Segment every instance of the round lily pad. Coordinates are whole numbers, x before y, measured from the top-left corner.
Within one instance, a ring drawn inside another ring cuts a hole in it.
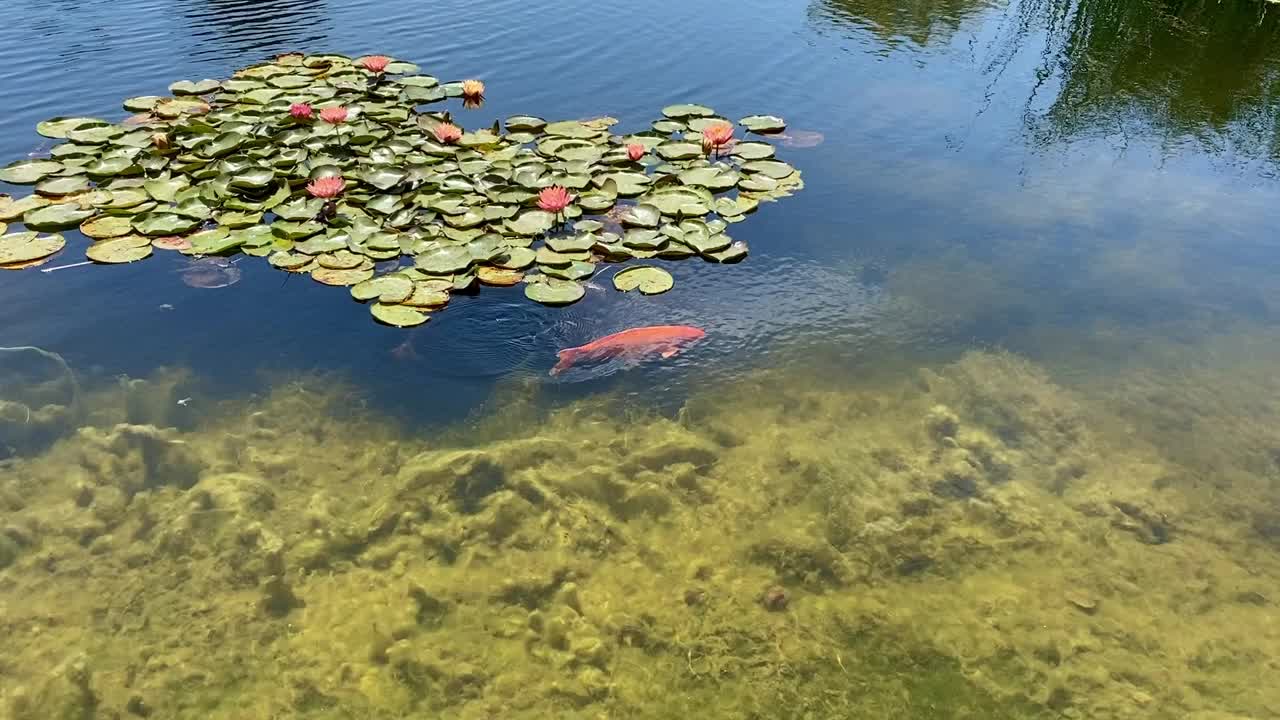
[[[714,110],[705,106],[694,104],[678,104],[668,106],[663,108],[662,113],[666,117],[675,119],[694,117],[706,117],[715,115]]]
[[[23,160],[11,164],[0,170],[0,181],[16,184],[34,184],[51,175],[65,170],[63,163],[47,160]]]
[[[413,283],[413,290],[409,297],[403,300],[401,304],[413,307],[424,308],[435,308],[445,306],[450,300],[450,290],[454,289],[454,281],[421,281]]]
[[[582,285],[574,281],[547,278],[538,282],[530,282],[525,285],[525,294],[527,298],[543,304],[557,306],[567,305],[578,301],[584,296],[585,291]]]
[[[354,285],[351,289],[351,294],[354,299],[364,301],[375,299],[385,303],[399,303],[407,299],[414,293],[414,282],[406,277],[390,275],[373,278]]]
[[[415,261],[416,267],[430,274],[439,275],[453,274],[465,270],[476,260],[465,247],[453,246],[447,246],[433,250],[418,256]]]
[[[149,257],[152,253],[152,248],[148,239],[137,236],[127,236],[119,238],[101,241],[90,245],[86,252],[86,257],[95,262],[107,264],[121,264],[134,262]]]
[[[423,324],[430,319],[429,313],[403,305],[377,302],[370,305],[370,312],[375,319],[382,323],[396,327],[410,327]]]
[[[477,271],[477,275],[479,282],[487,285],[500,286],[511,286],[517,284],[524,278],[524,274],[517,270],[513,270],[488,266],[481,266]]]
[[[671,275],[660,267],[642,265],[628,268],[614,275],[613,282],[616,289],[623,292],[627,292],[638,289],[642,294],[649,295],[664,293],[673,288],[674,281]]]
[[[62,203],[39,208],[26,213],[23,218],[24,223],[30,230],[45,231],[57,231],[75,228],[87,219],[93,217],[96,213],[93,209],[82,209],[77,203]]]
[[[334,286],[351,286],[369,279],[373,276],[374,272],[372,268],[336,269],[321,267],[317,267],[310,272],[313,279],[323,284]]]
[[[782,132],[786,127],[785,121],[781,118],[775,116],[765,115],[753,115],[741,119],[739,123],[750,131],[759,134],[769,134]]]
[[[122,236],[133,232],[131,219],[127,216],[100,215],[83,222],[80,226],[80,231],[89,238],[97,240]]]
[[[65,245],[65,241],[62,235],[58,234],[41,236],[36,232],[29,231],[6,234],[0,237],[0,265],[10,265],[29,262],[41,259],[59,252]]]
[[[502,269],[517,270],[528,268],[536,262],[537,254],[532,249],[521,247],[509,249],[504,256],[497,259],[494,264]]]

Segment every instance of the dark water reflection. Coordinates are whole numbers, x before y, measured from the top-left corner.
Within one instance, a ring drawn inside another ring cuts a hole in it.
[[[309,48],[324,41],[333,28],[327,0],[178,0],[173,4],[188,25],[186,35],[199,44],[198,53],[222,58],[230,52],[237,55],[269,57],[283,46],[298,48]]]

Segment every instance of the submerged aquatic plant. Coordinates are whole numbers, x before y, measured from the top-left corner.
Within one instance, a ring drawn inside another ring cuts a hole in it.
[[[291,54],[237,71],[229,80],[173,83],[170,97],[138,97],[123,102],[133,124],[83,117],[59,117],[37,124],[39,134],[62,141],[44,158],[26,158],[0,169],[0,182],[34,186],[35,194],[16,199],[1,195],[0,269],[17,269],[44,262],[79,239],[61,234],[76,229],[96,242],[82,250],[95,263],[142,261],[158,247],[200,256],[253,255],[283,271],[306,274],[322,284],[367,288],[352,294],[381,322],[399,326],[419,325],[446,305],[450,292],[524,282],[527,297],[552,306],[576,302],[601,263],[699,258],[711,263],[736,263],[747,256],[746,244],[731,238],[727,229],[765,203],[803,188],[801,172],[775,157],[776,145],[761,141],[722,143],[716,163],[701,152],[706,129],[732,137],[733,125],[710,108],[694,104],[668,105],[658,120],[627,135],[611,132],[617,120],[607,117],[553,122],[523,114],[469,133],[453,123],[449,111],[424,107],[454,99],[479,102],[485,89],[480,80],[442,83],[410,63],[389,58]],[[758,115],[739,121],[750,133],[776,135],[786,127],[779,117]],[[643,291],[671,286],[658,273],[648,270],[619,277]],[[385,290],[369,296],[366,280]],[[414,261],[408,268],[397,263],[405,255]],[[659,162],[638,164],[651,153]]]

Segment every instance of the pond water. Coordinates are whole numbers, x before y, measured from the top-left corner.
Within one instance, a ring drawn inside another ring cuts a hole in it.
[[[188,285],[188,257],[168,252],[131,265],[77,266],[87,241],[76,233],[49,266],[0,274],[0,629],[0,718],[670,718],[1280,718],[1280,473],[1280,247],[1271,232],[1278,224],[1280,12],[1266,3],[1157,0],[747,0],[728,6],[382,0],[10,0],[0,52],[0,165],[50,152],[34,125],[56,115],[124,119],[123,98],[162,94],[175,79],[220,78],[288,51],[390,54],[442,79],[483,78],[485,105],[453,113],[469,129],[525,112],[552,120],[613,116],[620,132],[640,131],[670,103],[701,102],[730,118],[769,112],[789,122],[777,152],[803,172],[804,188],[730,228],[751,250],[741,264],[668,263],[676,287],[654,297],[614,291],[606,273],[578,304],[558,309],[527,302],[518,286],[459,297],[414,331],[380,325],[345,291],[279,272],[260,258],[235,258],[238,281],[215,288]],[[633,326],[681,324],[704,328],[706,340],[675,357],[548,376],[558,351]]]

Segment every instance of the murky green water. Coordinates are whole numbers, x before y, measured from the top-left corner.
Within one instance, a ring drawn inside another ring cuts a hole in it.
[[[177,262],[0,275],[0,352],[0,718],[1138,718],[1232,720],[1280,717],[1280,426],[1280,250],[1275,244],[1279,19],[1269,5],[1247,2],[750,2],[732,7],[468,4],[128,0],[53,4],[19,0],[0,50],[0,82],[11,109],[0,121],[2,162],[41,151],[30,127],[50,115],[116,115],[121,97],[159,92],[177,77],[217,77],[285,50],[385,51],[447,77],[484,76],[491,99],[466,120],[478,126],[520,111],[561,118],[608,114],[634,126],[671,101],[703,101],[728,114],[770,110],[823,141],[785,151],[805,175],[806,190],[734,227],[753,255],[736,267],[676,269],[676,290],[650,299],[605,293],[563,311],[544,311],[497,291],[457,300],[417,334],[376,326],[350,297],[245,264],[242,282],[216,291],[182,286]],[[680,357],[601,376],[547,378],[555,350],[630,326],[661,323],[704,326],[708,342]]]

